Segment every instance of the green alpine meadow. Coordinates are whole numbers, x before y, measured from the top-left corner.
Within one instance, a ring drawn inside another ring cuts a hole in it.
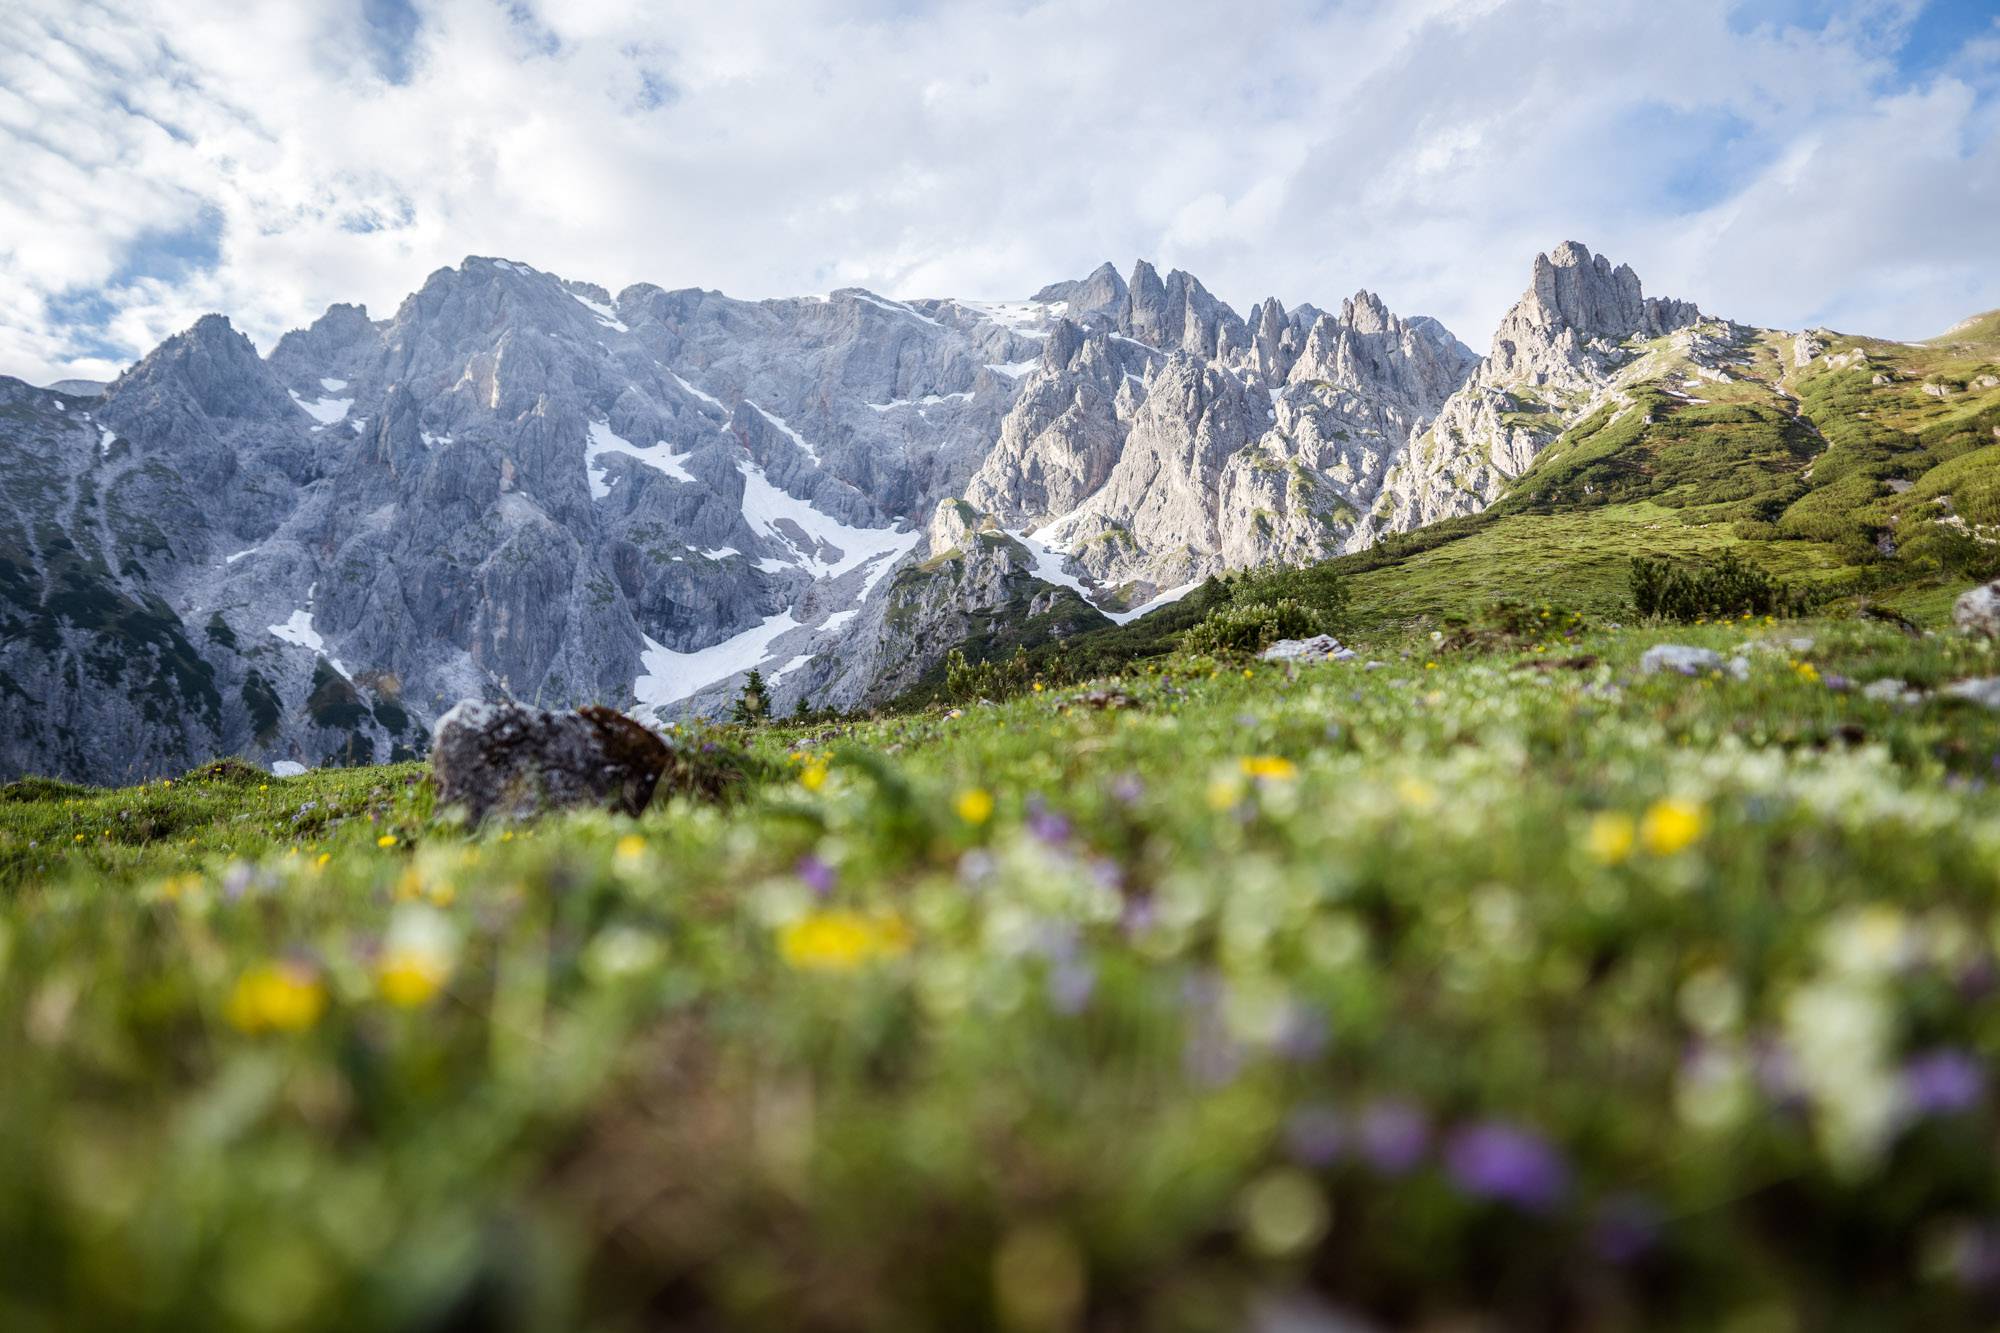
[[[715,800],[662,793],[636,818],[585,811],[478,829],[438,805],[424,765],[328,770],[283,780],[228,761],[145,786],[104,791],[29,779],[0,793],[0,1320],[7,1328],[1231,1328],[1323,1293],[1403,1328],[1978,1327],[2000,1247],[1990,1054],[2000,1036],[2000,713],[1934,688],[1997,670],[1992,640],[1836,614],[1614,629],[1572,610],[1524,604],[1508,616],[1360,640],[1374,658],[1303,665],[1170,652],[1085,683],[1029,685],[1008,698],[819,724],[681,729],[674,745],[737,776]],[[1641,654],[1661,644],[1713,651],[1718,667],[1641,673]]]

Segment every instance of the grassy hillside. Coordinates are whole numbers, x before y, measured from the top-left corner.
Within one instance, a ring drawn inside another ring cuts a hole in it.
[[[421,767],[358,769],[283,780],[227,768],[122,792],[16,783],[0,802],[0,1328],[1244,1329],[1247,1310],[1358,1314],[1386,1327],[1958,1329],[1990,1326],[2000,1183],[1991,1163],[2000,869],[2000,714],[1946,700],[1901,707],[1859,693],[1880,676],[1930,684],[1996,670],[1985,646],[1849,623],[1754,623],[1674,632],[1745,659],[1744,675],[1638,676],[1633,662],[1663,631],[1582,632],[1568,641],[1287,670],[1182,661],[1082,690],[828,729],[738,736],[782,772],[727,810],[663,801],[636,821],[581,813],[518,829],[471,830],[437,813]]]
[[[1631,556],[1683,557],[1730,548],[1774,574],[1822,587],[1838,599],[1870,597],[1940,623],[1954,592],[2000,567],[2000,316],[1989,316],[1922,346],[1830,334],[1802,367],[1790,337],[1737,328],[1727,328],[1728,359],[1718,379],[1659,339],[1624,377],[1617,398],[1565,431],[1498,502],[1480,514],[1435,525],[1335,563],[1354,574],[1360,624],[1378,625],[1473,611],[1498,596],[1554,599],[1608,616],[1624,603],[1624,580]]]

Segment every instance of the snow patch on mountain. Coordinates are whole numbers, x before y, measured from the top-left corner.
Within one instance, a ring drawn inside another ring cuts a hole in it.
[[[798,553],[801,561],[822,577],[835,578],[877,560],[898,556],[913,548],[922,535],[919,530],[897,531],[892,528],[854,528],[773,485],[761,467],[748,460],[740,460],[737,467],[744,479],[742,514],[753,530],[765,533]],[[888,565],[883,566],[867,584],[870,589]]]
[[[306,609],[298,609],[293,611],[285,622],[268,626],[268,631],[282,641],[309,649],[325,657],[325,644],[323,638],[315,628],[311,611]],[[353,679],[341,660],[327,656],[326,661],[344,678]]]
[[[816,465],[822,462],[819,451],[784,420],[753,401],[745,399],[745,403],[754,409],[802,450]]]
[[[835,294],[868,304],[893,313],[903,314],[940,329],[944,327],[939,321],[916,310],[902,303],[879,297],[862,289],[845,289]]]
[[[769,654],[773,641],[801,625],[788,610],[769,617],[760,624],[706,648],[690,652],[675,652],[643,634],[642,673],[634,682],[634,695],[642,714],[684,700],[704,688],[761,664]]]
[[[573,291],[568,293],[595,316],[599,324],[621,333],[630,332],[628,326],[618,319],[615,308]]]
[[[599,460],[606,454],[623,454],[678,481],[695,481],[664,440],[646,448],[635,445],[612,431],[607,421],[591,421],[585,456],[590,489],[593,499],[605,499],[612,493],[612,484]]]
[[[288,391],[293,401],[324,427],[343,420],[354,403],[354,398],[339,398],[325,397],[315,400],[306,400],[293,390]]]

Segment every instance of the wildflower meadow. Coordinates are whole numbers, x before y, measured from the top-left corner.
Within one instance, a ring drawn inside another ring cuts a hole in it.
[[[1354,660],[1297,666],[1174,655],[1109,680],[873,720],[707,732],[761,774],[724,805],[661,799],[636,820],[588,812],[478,829],[437,808],[420,765],[271,777],[231,764],[119,792],[19,782],[0,809],[0,1327],[159,1329],[1847,1329],[1991,1327],[2000,1314],[2000,1199],[1992,1054],[2000,1037],[2000,713],[1921,688],[1996,671],[1989,643],[1859,622],[1742,620],[1658,629],[1596,629],[1560,616],[1513,645],[1408,636]],[[1642,673],[1643,651],[1666,640],[1722,653],[1729,669]]]

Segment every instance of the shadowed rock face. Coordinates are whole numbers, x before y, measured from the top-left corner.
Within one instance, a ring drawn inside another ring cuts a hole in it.
[[[1401,483],[1413,440],[1488,380],[1526,374],[1589,380],[1612,342],[1692,318],[1692,308],[1644,299],[1630,273],[1565,246],[1544,261],[1484,364],[1432,319],[1399,317],[1365,290],[1332,311],[1265,300],[1245,320],[1185,272],[1107,266],[1018,302],[894,301],[858,289],[761,303],[640,283],[616,294],[502,259],[473,258],[433,274],[386,319],[340,304],[262,356],[220,316],[204,317],[107,386],[71,394],[0,379],[0,777],[35,770],[100,781],[162,776],[223,752],[271,763],[375,762],[424,752],[432,722],[458,701],[518,699],[560,709],[600,703],[652,720],[724,708],[750,666],[762,667],[778,710],[877,701],[930,668],[969,626],[1022,615],[1063,634],[1227,567],[1317,559],[1371,541],[1385,496],[1404,518],[1436,508],[1421,476]],[[945,554],[927,532],[941,503],[965,498],[982,526],[943,579],[914,573]]]

